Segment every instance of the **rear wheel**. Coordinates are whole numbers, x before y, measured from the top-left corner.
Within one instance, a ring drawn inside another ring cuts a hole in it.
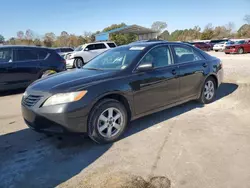
[[[244,53],[244,49],[243,48],[239,48],[238,51],[239,54],[243,54]]]
[[[93,140],[98,143],[103,143],[101,144],[113,142],[119,139],[122,134],[123,134],[128,123],[128,117],[126,108],[119,101],[112,99],[105,99],[101,101],[96,105],[94,107],[90,114],[88,124],[88,131],[89,137]]]
[[[200,95],[199,101],[204,104],[208,104],[214,101],[216,93],[216,83],[214,79],[215,78],[210,77],[208,78],[206,79],[208,80],[206,80],[201,92],[201,97]]]
[[[225,54],[230,54],[227,52],[225,52]]]
[[[83,59],[79,58],[75,58],[74,63],[74,68],[81,68],[82,67],[84,63]]]
[[[215,52],[218,52],[218,50],[215,50]]]

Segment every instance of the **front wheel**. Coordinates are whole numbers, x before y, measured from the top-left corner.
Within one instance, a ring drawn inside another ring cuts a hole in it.
[[[243,48],[239,48],[238,51],[239,54],[243,54],[244,53],[244,49]]]
[[[93,108],[93,109],[90,114],[88,124],[88,131],[89,137],[93,140],[98,143],[102,143],[103,144],[113,142],[119,139],[122,134],[123,134],[128,123],[128,117],[126,108],[119,101],[112,99],[105,99],[101,101]]]
[[[200,98],[199,99],[200,102],[204,104],[208,104],[214,101],[216,93],[216,85],[215,80],[211,77],[209,77],[205,82],[205,83],[202,89]]]

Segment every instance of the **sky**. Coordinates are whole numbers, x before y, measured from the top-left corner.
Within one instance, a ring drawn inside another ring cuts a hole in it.
[[[57,35],[60,35],[61,31],[66,31],[71,34],[81,35],[86,31],[94,32],[116,23],[117,24],[123,22],[128,25],[135,24],[150,28],[154,21],[165,21],[168,25],[167,29],[171,32],[177,29],[193,28],[196,24],[203,28],[206,24],[211,23],[215,26],[220,25],[224,25],[232,21],[235,25],[235,30],[244,24],[243,18],[245,14],[250,14],[250,0],[21,0],[2,0],[1,7],[0,15],[1,19],[0,34],[7,39],[11,37],[16,37],[16,33],[21,30],[25,32],[27,29],[31,29],[36,35],[41,36],[48,32],[53,32]]]

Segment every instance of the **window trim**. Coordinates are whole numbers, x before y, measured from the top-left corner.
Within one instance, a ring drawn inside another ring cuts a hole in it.
[[[206,58],[199,52],[194,48],[190,46],[183,44],[185,45],[181,44],[173,44],[169,45],[171,46],[172,53],[174,57],[174,64],[179,65],[187,64],[188,63],[193,62],[193,63],[206,60]],[[191,48],[193,51],[194,52],[198,53],[203,59],[201,60],[190,61],[179,63],[177,61],[177,56],[174,50],[174,46],[175,46],[179,47],[177,46]]]
[[[138,72],[137,69],[140,65],[142,60],[143,60],[146,55],[152,50],[158,47],[164,47],[164,46],[168,47],[169,50],[172,63],[172,64],[164,66],[158,67],[153,68],[152,70],[162,69],[168,67],[175,65],[176,65],[174,62],[173,54],[171,50],[171,48],[169,44],[160,44],[155,46],[154,46],[147,51],[142,57],[136,65],[132,71],[132,73],[136,73]]]

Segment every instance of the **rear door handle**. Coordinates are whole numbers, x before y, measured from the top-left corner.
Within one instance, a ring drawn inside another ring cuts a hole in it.
[[[172,71],[173,76],[174,75],[176,75],[176,70],[174,68]]]
[[[207,63],[203,63],[203,67],[207,68],[206,67],[209,65]]]

